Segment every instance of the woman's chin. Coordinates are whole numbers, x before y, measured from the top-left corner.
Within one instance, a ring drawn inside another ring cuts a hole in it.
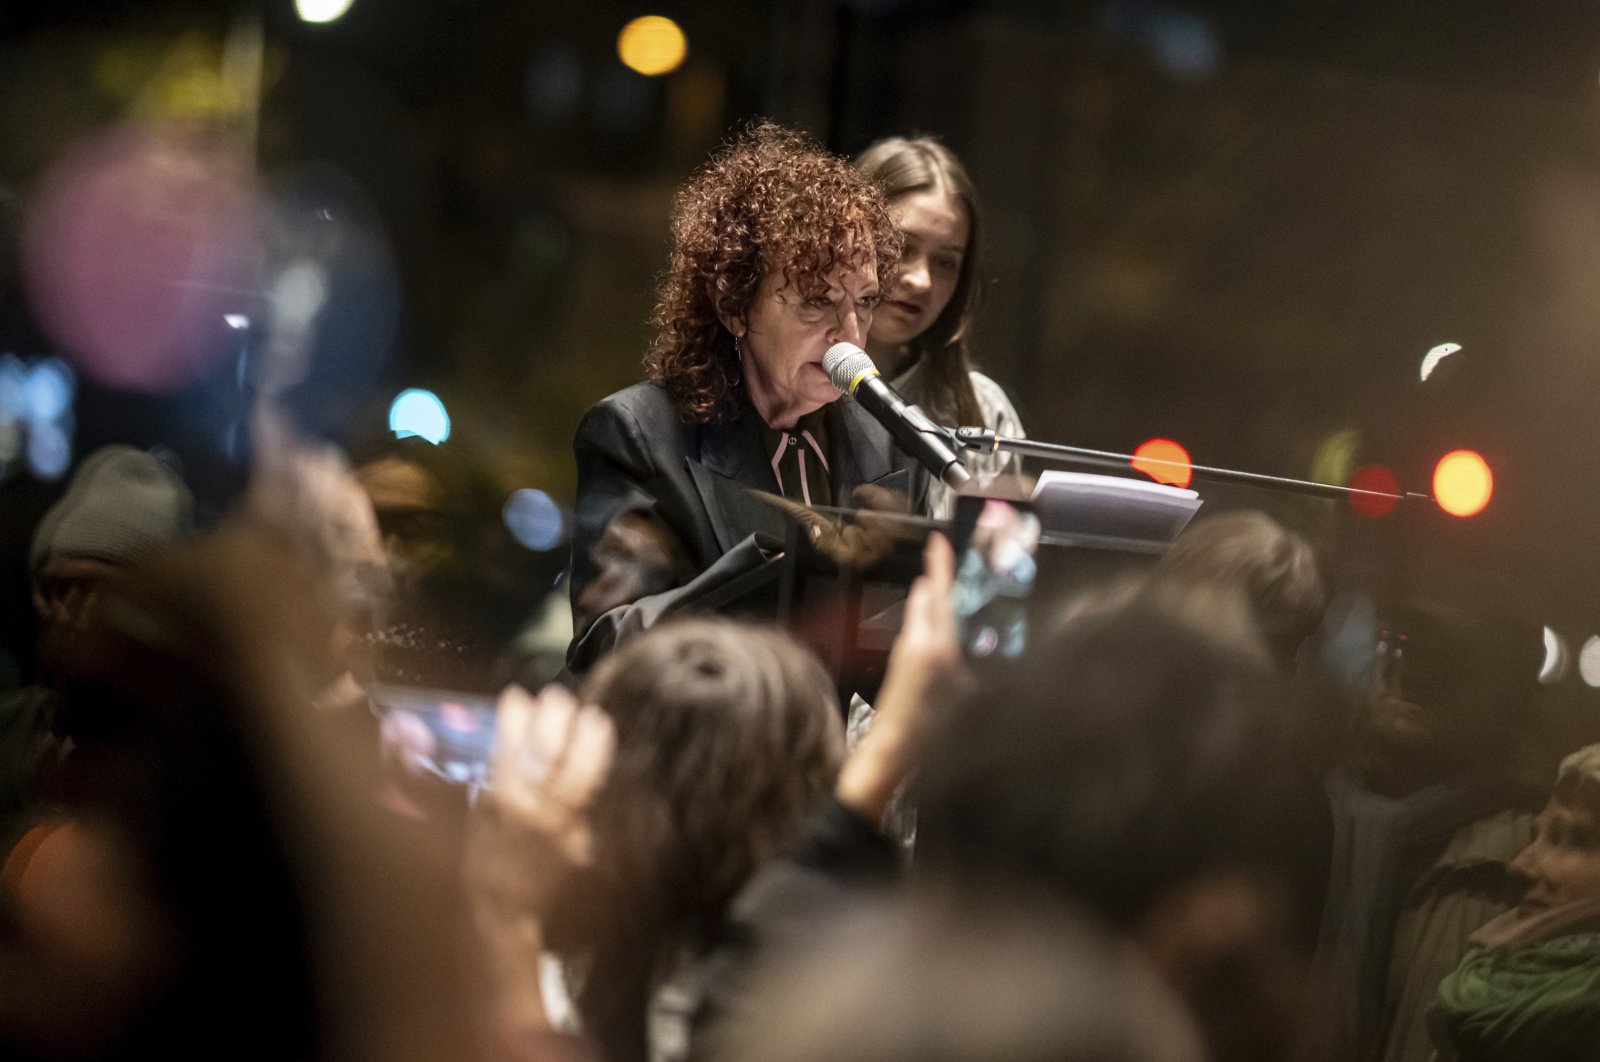
[[[919,334],[916,328],[902,320],[886,320],[881,317],[874,322],[874,327],[869,339],[869,346],[891,349],[901,347],[909,343]]]
[[[791,430],[798,421],[842,397],[841,393],[829,385],[823,389],[808,389],[790,395],[779,407],[764,408],[757,402],[757,412],[770,427],[781,430]]]
[[[833,387],[830,382],[825,388],[821,388],[808,392],[806,406],[807,407],[802,415],[806,415],[838,400],[843,397],[843,393]]]

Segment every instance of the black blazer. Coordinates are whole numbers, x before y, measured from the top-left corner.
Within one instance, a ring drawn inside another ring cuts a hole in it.
[[[693,605],[694,599],[771,560],[781,546],[786,519],[776,507],[753,496],[751,491],[777,493],[772,468],[747,427],[737,423],[705,425],[686,422],[662,386],[646,381],[611,395],[585,413],[574,442],[578,478],[571,574],[575,634],[568,652],[568,669],[579,675],[618,641],[649,627],[661,615]],[[907,495],[913,512],[925,510],[929,475],[911,458],[897,450],[889,434],[853,401],[842,399],[825,408],[833,498],[847,506],[855,487],[872,483]],[[638,516],[671,533],[686,562],[669,587],[642,587],[643,595],[598,614],[579,603],[601,573],[603,560],[599,547],[608,526],[626,513]]]

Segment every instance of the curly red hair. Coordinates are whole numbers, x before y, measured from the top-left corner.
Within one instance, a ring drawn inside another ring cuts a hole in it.
[[[880,278],[892,277],[901,253],[901,237],[879,189],[847,161],[823,150],[807,137],[768,121],[753,125],[711,159],[677,194],[672,225],[673,244],[668,268],[660,284],[652,320],[657,332],[644,360],[649,379],[664,385],[686,419],[704,424],[728,418],[738,408],[739,369],[732,336],[721,323],[723,317],[742,318],[749,310],[761,281],[770,270],[780,270],[805,298],[826,292],[828,276],[840,265],[857,268],[874,263]]]

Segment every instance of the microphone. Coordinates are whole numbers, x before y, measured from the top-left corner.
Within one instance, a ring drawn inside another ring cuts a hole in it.
[[[824,355],[823,366],[834,387],[852,397],[888,430],[900,449],[918,460],[949,487],[958,489],[972,478],[947,439],[948,433],[931,421],[921,409],[908,403],[885,381],[867,353],[850,342],[833,344]]]

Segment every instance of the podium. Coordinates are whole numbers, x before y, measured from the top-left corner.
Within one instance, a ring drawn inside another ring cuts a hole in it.
[[[922,555],[927,537],[933,531],[949,532],[949,522],[924,517],[828,508],[814,510],[837,528],[865,520],[885,536],[887,548],[877,556],[842,560],[818,546],[802,524],[791,521],[780,557],[696,602],[698,608],[771,618],[816,652],[835,682],[843,706],[856,694],[871,702],[881,684],[888,657],[902,622],[906,594],[922,570]],[[1040,542],[1039,575],[1030,603],[1030,623],[1035,623],[1066,597],[1150,566],[1166,550],[1166,542],[1045,530]]]
[[[881,681],[888,654],[900,625],[906,592],[921,570],[921,554],[928,532],[948,529],[948,521],[841,509],[816,509],[817,515],[838,525],[863,518],[894,531],[883,554],[858,563],[844,561],[817,547],[805,525],[790,519],[780,555],[765,566],[729,582],[696,605],[775,619],[817,652],[834,677],[844,704],[854,692],[871,701]],[[1172,497],[1143,514],[1155,521],[1120,522],[1113,507],[1092,505],[1094,519],[1068,527],[1044,505],[1037,508],[1045,522],[1038,555],[1038,579],[1030,598],[1029,626],[1036,629],[1054,602],[1154,564],[1188,517],[1171,522]],[[1364,497],[1395,502],[1430,500],[1425,494],[1378,491],[1130,455],[1001,436],[982,426],[946,430],[929,424],[949,444],[975,452],[1011,452],[1055,463],[1115,471],[1113,479],[1138,486],[1139,490],[1104,490],[1084,481],[1108,477],[1077,476],[1087,495],[1129,497],[1161,488],[1126,474],[1139,460],[1185,473],[1196,480],[1322,499]],[[1148,534],[1107,533],[1135,527]]]

